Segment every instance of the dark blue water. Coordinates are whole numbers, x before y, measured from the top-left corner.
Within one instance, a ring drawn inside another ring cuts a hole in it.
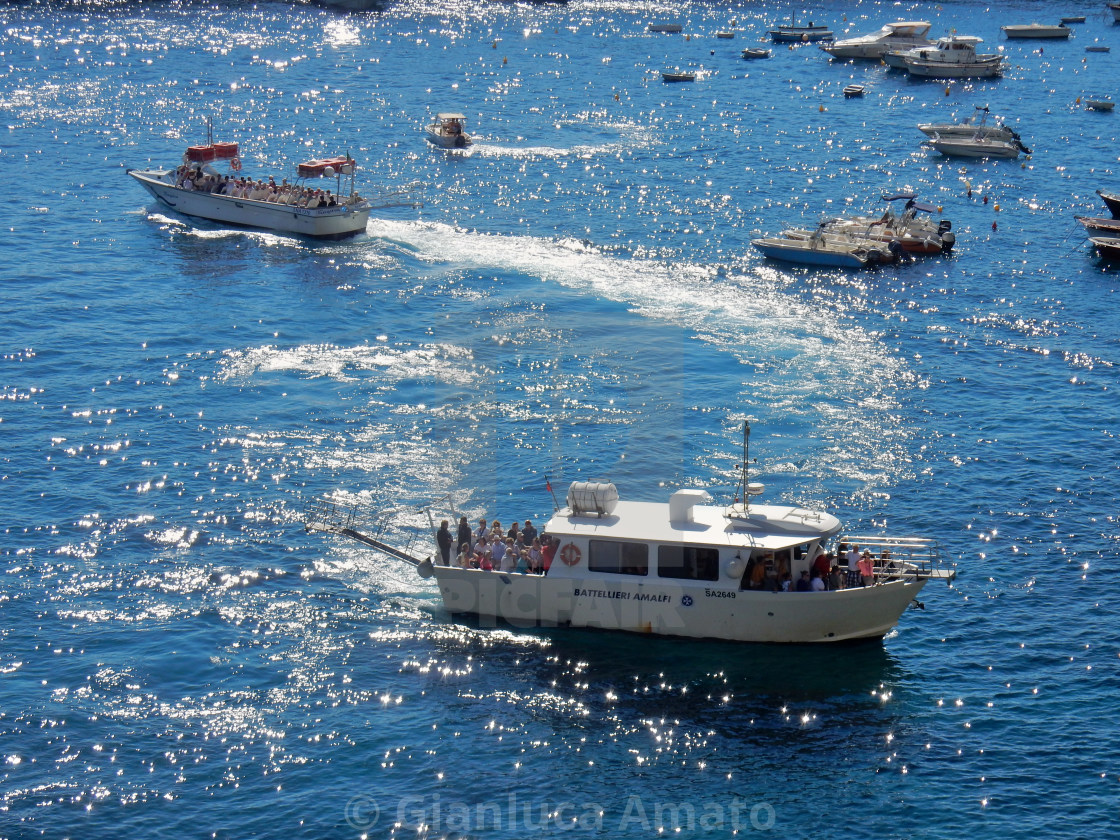
[[[1095,259],[1072,215],[1105,213],[1093,190],[1119,188],[1116,116],[1086,111],[1078,99],[1114,94],[1120,35],[1101,3],[922,4],[826,3],[803,14],[859,34],[896,18],[927,18],[1006,51],[1010,72],[994,82],[915,82],[877,65],[833,64],[814,47],[777,48],[770,61],[742,62],[738,53],[792,8],[781,4],[403,4],[356,16],[286,3],[30,3],[0,8],[4,189],[0,364],[0,837],[731,837],[1102,837],[1114,820],[1120,769],[1117,608],[1120,273]],[[794,649],[487,627],[450,619],[411,569],[301,526],[306,505],[323,494],[354,504],[401,546],[423,536],[423,506],[450,494],[439,511],[541,520],[552,510],[543,480],[613,479],[624,497],[661,501],[677,486],[705,486],[721,501],[734,493],[741,424],[749,416],[766,497],[828,507],[853,529],[935,536],[961,575],[954,587],[932,586],[881,645]],[[330,245],[173,218],[158,210],[124,169],[177,163],[184,146],[204,141],[207,118],[220,138],[240,142],[247,171],[289,174],[297,161],[348,151],[361,162],[364,192],[413,188],[425,205],[377,211],[364,236]],[[941,207],[959,235],[953,255],[865,274],[767,264],[748,246],[751,236],[845,211],[873,212],[883,191],[907,188]],[[984,103],[1015,125],[1035,154],[1019,161],[953,161],[924,150],[915,123],[964,114]],[[435,110],[463,110],[478,141],[465,155],[428,149],[420,128]],[[1067,43],[1003,41],[998,26],[1087,14]],[[707,71],[695,84],[663,85],[658,70],[679,65]],[[685,35],[648,35],[649,22],[681,21]],[[840,95],[853,80],[869,88],[858,101]]]

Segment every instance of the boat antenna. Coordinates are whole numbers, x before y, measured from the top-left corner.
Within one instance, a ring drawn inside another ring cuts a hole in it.
[[[557,512],[560,510],[560,507],[556,496],[551,485],[550,478],[546,475],[546,488],[552,497],[554,504],[554,511]]]
[[[736,502],[742,500],[744,513],[749,512],[749,488],[748,473],[749,451],[749,438],[750,430],[749,421],[744,420],[743,443],[743,451],[742,462],[740,465],[741,472]]]

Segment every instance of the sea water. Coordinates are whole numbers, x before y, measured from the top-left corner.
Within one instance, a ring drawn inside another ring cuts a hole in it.
[[[28,2],[1,8],[4,195],[0,362],[0,837],[822,837],[1105,837],[1120,787],[1117,498],[1119,274],[1092,254],[1074,214],[1107,215],[1094,190],[1118,190],[1115,115],[1086,111],[1080,99],[1114,94],[1120,34],[1101,3],[786,4],[572,2],[565,4],[403,3],[365,14],[283,3]],[[767,485],[765,500],[825,507],[858,531],[933,536],[960,576],[953,585],[931,584],[883,642],[832,647],[771,647],[500,626],[450,617],[414,570],[343,539],[304,531],[305,509],[324,495],[356,510],[367,528],[418,554],[430,551],[427,514],[545,521],[570,480],[614,480],[624,498],[663,502],[676,487],[704,487],[722,504],[734,496],[744,420],[752,422],[750,477]],[[182,218],[151,200],[125,169],[177,165],[186,146],[205,142],[208,120],[218,140],[239,142],[245,173],[292,177],[299,161],[350,152],[362,193],[401,193],[354,239],[325,243]],[[845,213],[881,213],[883,194],[907,189],[940,208],[958,236],[953,254],[872,271],[812,270],[765,261],[749,239]],[[1009,59],[1002,80],[915,82],[878,64],[834,63],[812,45],[776,46],[770,60],[742,61],[739,52],[792,12],[855,35],[896,19],[931,19],[934,33],[976,34]],[[923,148],[916,123],[967,116],[980,104],[1009,120],[1034,154],[1013,162],[949,159]],[[427,146],[421,127],[442,109],[465,112],[474,146],[451,154]],[[1005,41],[998,27],[1058,16],[1085,13],[1069,42]],[[696,83],[665,85],[661,69],[696,69]],[[649,34],[649,22],[681,22],[681,35]],[[868,88],[859,100],[841,96],[853,81]]]

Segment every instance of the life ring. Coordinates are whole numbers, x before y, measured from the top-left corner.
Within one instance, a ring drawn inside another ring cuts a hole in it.
[[[572,566],[577,565],[581,559],[581,550],[573,543],[568,543],[561,551],[560,556],[562,561],[565,565]]]
[[[236,171],[240,171],[242,167],[241,161],[239,157],[233,157],[230,161],[230,166],[231,170]]]

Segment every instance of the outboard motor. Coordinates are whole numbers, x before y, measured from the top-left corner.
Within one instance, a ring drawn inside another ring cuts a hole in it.
[[[873,265],[878,265],[884,263],[884,254],[877,248],[869,248],[866,253],[868,262]]]
[[[950,251],[955,243],[955,234],[951,232],[952,222],[944,219],[939,222],[938,229],[938,233],[941,239],[941,248],[944,253]]]
[[[891,239],[887,246],[889,251],[893,256],[895,262],[901,264],[908,264],[914,261],[912,257],[904,248],[901,242],[897,239]]]

